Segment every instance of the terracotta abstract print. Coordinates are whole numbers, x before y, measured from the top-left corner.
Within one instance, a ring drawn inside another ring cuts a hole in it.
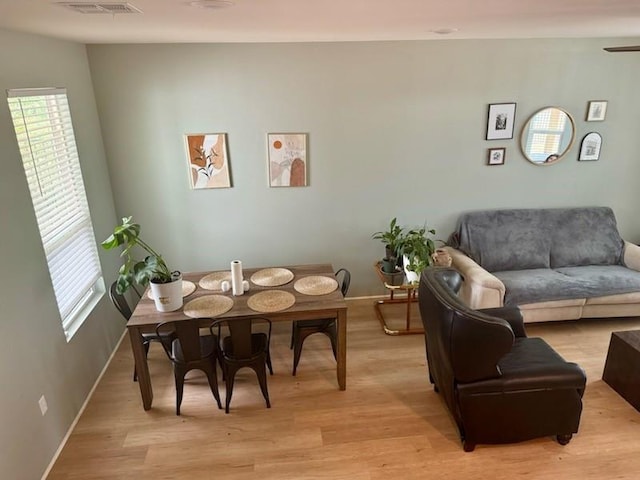
[[[268,134],[269,170],[269,176],[270,186],[275,187],[286,187],[307,186],[307,167],[306,134],[286,133],[281,134]]]
[[[214,188],[227,188],[231,186],[226,141],[226,134],[222,133],[218,134],[190,134],[186,135],[186,139],[190,169],[191,185],[193,189]]]

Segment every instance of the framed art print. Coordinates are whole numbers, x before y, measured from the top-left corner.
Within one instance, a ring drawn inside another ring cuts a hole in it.
[[[580,151],[578,161],[595,161],[599,159],[600,152],[602,143],[602,138],[599,133],[595,132],[589,132],[583,139],[581,143]]]
[[[307,133],[267,133],[268,152],[269,187],[294,187],[307,186]]]
[[[227,150],[226,133],[210,133],[206,134],[186,134],[185,137],[190,173],[191,188],[196,189],[219,188],[227,188],[231,187],[231,180],[229,170],[229,162]]]
[[[488,150],[487,165],[503,165],[505,162],[506,148],[490,148]]]
[[[515,119],[516,103],[502,103],[498,104],[489,104],[486,138],[488,140],[509,139],[513,138],[514,123]]]
[[[604,121],[606,116],[607,105],[608,101],[588,101],[588,107],[587,112],[586,121]]]

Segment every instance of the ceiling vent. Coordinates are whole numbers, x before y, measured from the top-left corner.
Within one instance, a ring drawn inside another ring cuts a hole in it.
[[[58,2],[57,4],[64,7],[83,14],[108,14],[112,15],[119,14],[143,13],[141,10],[128,3],[96,3],[74,2]]]
[[[219,9],[229,7],[235,4],[235,0],[196,0],[188,2],[188,5],[199,8],[215,9]]]

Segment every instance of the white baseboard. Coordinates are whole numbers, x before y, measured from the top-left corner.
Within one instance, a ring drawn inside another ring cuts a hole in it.
[[[123,333],[97,379],[96,380],[83,404],[60,444],[54,455],[42,476],[40,480],[46,480],[46,479],[58,458],[73,431],[96,389],[120,346],[121,343],[127,334],[126,328]]]
[[[369,299],[374,300],[388,297],[388,295],[372,295],[374,296],[370,296],[350,297],[345,297],[346,302],[347,301],[354,300],[364,300]]]

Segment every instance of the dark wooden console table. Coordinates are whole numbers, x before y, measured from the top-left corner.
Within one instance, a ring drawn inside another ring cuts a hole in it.
[[[612,332],[602,379],[609,385],[638,411],[640,411],[640,330]]]

